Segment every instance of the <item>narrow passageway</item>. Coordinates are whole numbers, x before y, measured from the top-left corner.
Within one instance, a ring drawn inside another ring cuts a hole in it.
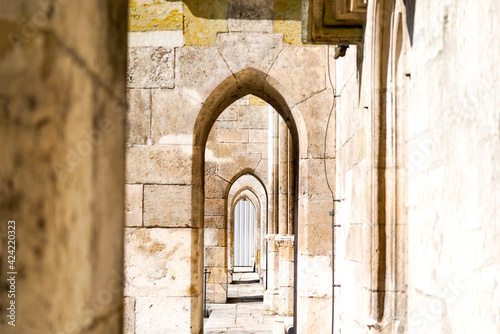
[[[233,274],[233,281],[228,287],[228,304],[211,304],[207,305],[210,315],[208,319],[205,319],[204,330],[204,334],[239,333],[249,333],[268,334],[272,333],[273,324],[275,316],[263,314],[263,300],[264,288],[260,282],[258,273],[248,271],[253,268],[236,267]]]

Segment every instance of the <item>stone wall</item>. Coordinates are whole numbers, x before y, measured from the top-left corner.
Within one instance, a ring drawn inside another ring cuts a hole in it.
[[[421,2],[380,1],[369,3],[363,47],[350,46],[345,57],[336,60],[337,188],[336,243],[336,332],[363,333],[371,329],[381,333],[440,333],[497,332],[500,324],[498,297],[499,291],[495,278],[499,273],[498,249],[499,235],[496,214],[499,203],[498,159],[500,115],[496,107],[498,92],[498,71],[491,71],[499,65],[495,53],[500,44],[497,34],[498,24],[493,18],[500,12],[500,8],[493,0],[481,4],[468,1]]]
[[[127,2],[119,0],[91,0],[83,2],[63,0],[41,2],[18,0],[7,0],[0,3],[0,139],[0,218],[0,277],[1,281],[0,308],[0,333],[120,333],[122,329],[123,216],[125,88],[126,60],[126,30]],[[8,325],[7,309],[13,299],[8,299],[7,272],[17,272],[15,282],[16,327]],[[7,222],[14,219],[16,244],[14,269],[7,261]]]

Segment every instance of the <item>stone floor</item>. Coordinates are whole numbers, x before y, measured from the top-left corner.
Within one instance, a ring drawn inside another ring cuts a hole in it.
[[[275,317],[263,315],[263,302],[239,302],[241,303],[227,304],[212,304],[208,307],[211,312],[210,317],[205,322],[204,334],[216,334],[229,333],[248,334],[252,333],[259,334],[271,334],[273,331],[273,324]]]
[[[239,272],[233,273],[233,283],[228,286],[228,304],[211,304],[207,305],[210,315],[209,319],[205,319],[204,330],[204,334],[214,334],[229,333],[248,334],[252,333],[259,334],[271,334],[273,331],[274,316],[268,316],[263,314],[263,304],[262,299],[264,292],[264,287],[258,281],[259,277],[257,273]]]

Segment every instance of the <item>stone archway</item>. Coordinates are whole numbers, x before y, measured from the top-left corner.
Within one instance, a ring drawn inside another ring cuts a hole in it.
[[[321,318],[330,319],[331,290],[315,288],[316,273],[299,269],[302,262],[305,268],[315,263],[324,268],[321,278],[326,283],[331,275],[331,256],[328,252],[331,241],[324,231],[330,228],[327,210],[324,215],[313,213],[331,202],[327,197],[328,189],[323,187],[323,135],[332,91],[326,87],[326,48],[321,46],[297,47],[284,44],[280,35],[261,33],[241,41],[240,34],[219,34],[217,47],[204,48],[179,47],[175,52],[175,70],[174,85],[167,89],[147,86],[134,89],[130,112],[136,114],[146,106],[150,107],[151,131],[127,147],[126,191],[137,220],[127,222],[125,240],[125,281],[126,315],[136,332],[145,331],[153,322],[158,330],[199,333],[202,329],[202,309],[204,201],[204,149],[210,129],[221,112],[234,101],[248,94],[252,94],[266,101],[278,111],[290,130],[295,152],[297,168],[297,210],[296,221],[300,221],[298,232],[300,237],[297,244],[298,273],[296,298],[299,330],[307,331]],[[328,173],[334,174],[334,156],[327,153]],[[172,207],[174,202],[177,210],[161,210]],[[227,43],[230,38],[239,48]],[[250,48],[257,48],[256,52],[248,52]]]

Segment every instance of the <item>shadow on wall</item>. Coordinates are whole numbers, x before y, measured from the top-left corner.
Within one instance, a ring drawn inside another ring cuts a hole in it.
[[[407,28],[410,40],[411,45],[413,45],[414,25],[415,13],[416,1],[418,0],[404,0],[405,6],[406,6],[407,24]]]
[[[184,4],[188,7],[190,11],[194,16],[207,19],[219,20],[230,19],[257,20],[272,20],[301,21],[302,0],[256,0],[252,1],[240,0],[208,0],[204,1],[198,0],[184,0]],[[178,2],[181,0],[169,0],[172,2]]]

